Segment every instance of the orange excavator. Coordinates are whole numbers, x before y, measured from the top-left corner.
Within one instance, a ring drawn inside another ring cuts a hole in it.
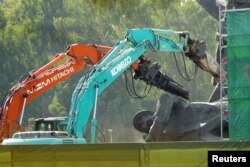
[[[54,59],[44,66],[37,70],[30,72],[28,76],[19,81],[16,85],[13,86],[3,100],[0,110],[0,144],[4,138],[10,138],[15,131],[21,131],[22,122],[25,106],[37,97],[56,85],[82,70],[87,66],[96,64],[113,48],[107,46],[88,44],[73,44],[67,47],[67,53],[60,53],[55,55]]]

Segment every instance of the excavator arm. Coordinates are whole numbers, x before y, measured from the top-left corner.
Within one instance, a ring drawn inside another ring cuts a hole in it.
[[[112,48],[107,46],[87,44],[86,45],[80,44],[75,44],[68,46],[66,53],[56,54],[53,60],[52,60],[47,64],[39,69],[35,71],[31,71],[28,76],[19,81],[16,85],[13,86],[3,100],[1,107],[0,118],[0,142],[5,138],[10,138],[15,131],[19,131],[22,123],[22,119],[25,106],[37,97],[56,85],[82,70],[88,65],[93,65],[98,63]]]
[[[135,72],[135,77],[140,79],[149,84],[187,99],[189,98],[189,93],[184,88],[169,77],[160,72],[158,64],[153,64],[142,56],[146,52],[150,51],[155,52],[172,52],[183,53],[196,63],[200,67],[204,70],[207,71],[216,77],[220,75],[216,69],[210,68],[209,62],[204,65],[201,60],[207,58],[203,45],[195,45],[197,41],[190,38],[188,32],[178,32],[170,30],[151,29],[147,28],[148,29],[132,29],[127,32],[125,39],[117,43],[113,50],[97,65],[90,71],[88,75],[81,78],[73,93],[71,103],[68,126],[68,133],[75,137],[82,138],[84,137],[91,111],[94,107],[92,122],[91,123],[91,141],[93,144],[95,140],[96,122],[96,115],[97,97],[115,80],[126,70],[131,67]]]

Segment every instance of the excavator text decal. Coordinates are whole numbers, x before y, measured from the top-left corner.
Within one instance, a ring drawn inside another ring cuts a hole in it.
[[[126,65],[129,65],[130,64],[132,60],[131,57],[128,57],[122,61],[116,66],[111,70],[112,77],[116,75],[116,74],[122,70],[128,66]]]
[[[38,91],[43,88],[49,85],[59,79],[74,72],[74,68],[72,67],[68,68],[70,69],[65,69],[65,70],[55,75],[50,78],[47,79],[47,80],[37,84],[37,85],[30,90],[27,90],[27,94],[31,94],[37,91]]]

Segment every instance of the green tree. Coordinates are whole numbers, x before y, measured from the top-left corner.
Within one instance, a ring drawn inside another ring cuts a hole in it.
[[[49,104],[48,109],[48,110],[50,114],[50,115],[55,116],[67,116],[67,112],[65,107],[61,104],[60,104],[57,96],[54,96],[54,97],[51,104]]]
[[[0,10],[0,71],[0,98],[2,99],[11,87],[18,82],[20,76],[40,67],[50,61],[55,53],[65,52],[67,45],[74,43],[93,43],[114,46],[117,41],[122,40],[128,29],[148,27],[166,29],[172,29],[178,31],[189,31],[194,38],[203,39],[207,42],[208,51],[214,55],[216,43],[213,37],[217,28],[217,22],[210,16],[195,2],[191,0],[184,1],[160,0],[141,0],[137,1],[131,0],[126,1],[112,0],[65,0],[61,1],[47,0],[0,0],[1,5]],[[123,75],[103,92],[98,101],[98,126],[100,130],[106,133],[107,128],[114,128],[114,141],[131,141],[140,140],[142,135],[134,130],[132,126],[132,119],[134,114],[141,109],[154,110],[158,98],[163,91],[153,88],[145,99],[134,99],[129,96],[124,85],[125,80]],[[70,109],[71,99],[71,95],[80,77],[84,76],[84,70],[69,79],[54,87],[54,88],[40,96],[29,105],[25,114],[25,121],[30,117],[57,116],[66,116]],[[192,101],[207,101],[208,98],[213,88],[210,83],[211,76],[205,72],[199,70],[194,81],[188,82],[179,76],[172,53],[148,53],[145,55],[154,61],[161,63],[161,70],[166,73],[190,91],[192,96]],[[193,70],[194,64],[187,59],[187,67],[189,74],[194,74]],[[182,74],[184,72],[182,56],[178,53],[177,58]],[[135,87],[142,89],[145,86],[138,80],[135,85]]]

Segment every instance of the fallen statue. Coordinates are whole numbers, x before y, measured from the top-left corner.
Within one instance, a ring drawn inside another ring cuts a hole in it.
[[[173,95],[169,93],[164,93],[166,94],[162,94],[157,103],[156,112],[154,113],[150,111],[141,111],[137,113],[134,117],[133,123],[135,128],[140,132],[147,133],[144,137],[145,141],[149,142],[170,141],[196,141],[201,140],[205,141],[212,140],[221,140],[221,115],[223,119],[222,123],[223,125],[223,138],[228,138],[228,128],[226,119],[227,113],[227,101],[207,103],[209,102],[190,102],[180,97]],[[221,108],[221,107],[225,110],[221,113]]]

